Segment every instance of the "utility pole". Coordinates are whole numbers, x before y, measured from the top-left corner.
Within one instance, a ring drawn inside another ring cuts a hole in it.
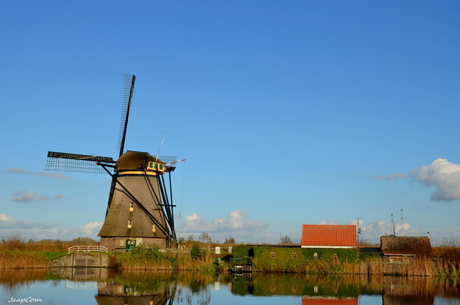
[[[403,212],[403,208],[401,208],[401,227],[403,231],[403,236],[407,235],[405,234],[404,223]]]
[[[357,219],[357,224],[358,228],[357,233],[357,241],[359,247],[359,235],[361,234],[360,225],[359,221],[361,217],[356,217]]]
[[[395,226],[393,216],[393,212],[391,215],[391,220],[393,232],[393,236],[395,236]]]

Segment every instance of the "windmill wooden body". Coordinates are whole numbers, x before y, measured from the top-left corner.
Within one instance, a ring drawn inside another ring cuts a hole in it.
[[[175,169],[176,157],[155,157],[146,152],[132,151],[123,152],[131,103],[133,94],[135,79],[135,75],[125,75],[125,96],[119,142],[119,159],[115,161],[109,157],[53,152],[48,152],[46,170],[52,170],[97,173],[106,173],[112,176],[112,181],[104,224],[98,234],[101,238],[100,244],[114,251],[123,251],[139,244],[150,245],[157,245],[163,248],[170,246],[176,238],[172,198],[171,172]],[[169,179],[167,184],[164,178],[165,174]]]

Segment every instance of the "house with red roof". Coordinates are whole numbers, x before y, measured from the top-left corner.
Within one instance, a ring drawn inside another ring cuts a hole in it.
[[[301,248],[357,248],[356,225],[303,225],[302,229]]]

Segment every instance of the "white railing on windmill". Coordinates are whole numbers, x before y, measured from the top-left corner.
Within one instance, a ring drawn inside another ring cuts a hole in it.
[[[166,163],[164,162],[165,158],[169,158],[167,159],[174,158],[175,160],[175,157],[159,157],[162,159],[156,159],[156,163],[155,161],[149,161],[148,165],[146,169],[148,171],[154,171],[158,172],[162,174],[166,171],[173,171],[175,168],[177,163],[181,162],[186,161],[186,159],[182,159],[178,161],[174,161]]]
[[[147,166],[146,171],[154,171],[160,173],[158,174],[162,174],[166,171],[167,172],[174,171],[177,163],[181,162],[186,161],[186,159],[182,159],[178,161],[176,161],[176,157],[170,156],[160,156],[161,150],[165,140],[167,133],[168,132],[165,132],[162,139],[158,152],[155,158],[155,161],[149,161]]]

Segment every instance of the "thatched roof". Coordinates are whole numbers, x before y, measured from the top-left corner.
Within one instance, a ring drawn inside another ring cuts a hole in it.
[[[117,160],[116,165],[116,171],[127,170],[138,170],[138,167],[141,163],[145,167],[147,167],[149,161],[151,161],[162,164],[166,164],[160,160],[146,152],[131,151],[127,151]]]
[[[427,256],[431,254],[432,249],[429,237],[423,236],[395,236],[392,235],[388,236],[381,236],[381,249],[384,254],[399,254],[406,255]]]

